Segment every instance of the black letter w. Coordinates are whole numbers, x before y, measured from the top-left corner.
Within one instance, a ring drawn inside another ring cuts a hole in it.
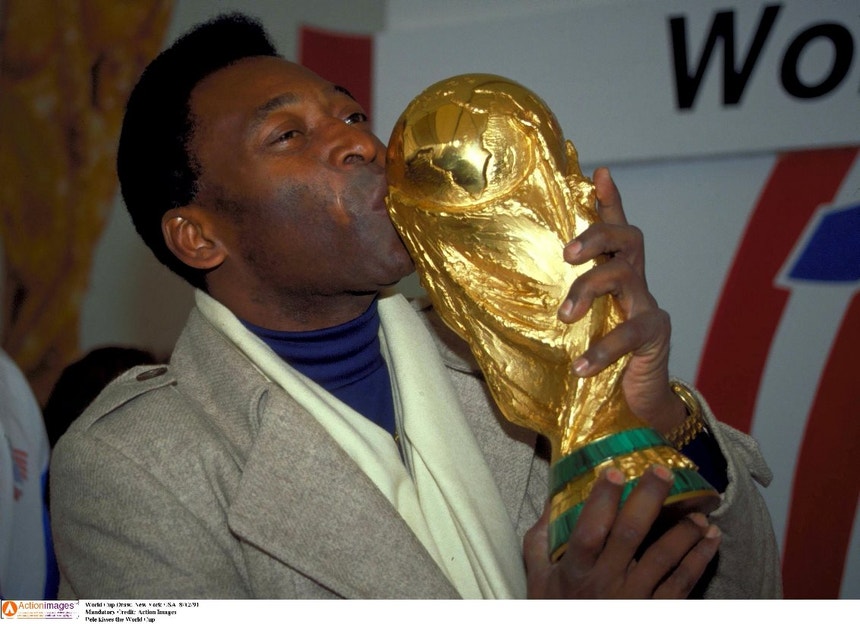
[[[724,11],[715,13],[712,25],[695,71],[695,75],[691,75],[688,63],[686,25],[686,18],[682,16],[669,18],[673,49],[677,105],[679,109],[688,109],[692,107],[712,53],[718,39],[723,40],[723,105],[734,105],[738,104],[763,46],[781,8],[781,5],[770,5],[765,7],[753,41],[740,71],[735,70],[734,11]]]

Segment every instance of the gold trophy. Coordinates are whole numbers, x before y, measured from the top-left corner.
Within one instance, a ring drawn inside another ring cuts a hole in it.
[[[497,75],[467,74],[437,82],[412,100],[394,127],[387,154],[389,189],[387,202],[390,215],[416,264],[422,284],[443,320],[469,344],[500,410],[506,419],[544,435],[551,443],[550,517],[550,552],[555,561],[563,554],[572,528],[599,473],[612,464],[626,475],[625,498],[647,467],[660,463],[675,473],[667,507],[681,514],[693,509],[708,511],[716,505],[718,494],[699,474],[694,464],[630,411],[620,387],[627,356],[590,379],[572,375],[572,363],[594,338],[602,336],[624,320],[613,297],[599,297],[585,317],[570,325],[557,320],[557,311],[576,277],[595,265],[572,266],[563,260],[563,247],[598,219],[593,183],[582,175],[573,143],[565,140],[557,119],[543,101],[522,85]]]

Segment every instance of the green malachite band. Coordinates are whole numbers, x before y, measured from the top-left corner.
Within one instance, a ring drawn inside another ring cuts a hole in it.
[[[623,431],[595,441],[560,459],[551,467],[550,484],[550,496],[556,495],[566,484],[611,458],[627,454],[644,449],[668,445],[667,441],[652,428],[637,428]]]
[[[585,501],[583,501],[564,512],[550,524],[549,530],[550,534],[550,553],[555,553],[557,549],[567,542],[581,512]],[[695,470],[684,468],[673,469],[674,479],[668,498],[683,493],[704,490],[713,490],[712,486]],[[624,502],[638,481],[637,478],[626,483],[623,490],[620,505]]]

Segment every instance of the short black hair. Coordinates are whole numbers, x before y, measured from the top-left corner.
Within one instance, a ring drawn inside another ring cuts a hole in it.
[[[157,56],[146,68],[131,94],[127,104],[118,147],[117,170],[123,199],[136,229],[158,260],[195,287],[206,289],[205,272],[184,264],[169,249],[165,243],[161,227],[162,216],[170,209],[188,205],[195,197],[199,172],[198,166],[189,150],[195,124],[190,108],[190,97],[195,86],[207,76],[244,58],[256,56],[280,56],[259,21],[240,13],[223,14],[190,30]]]

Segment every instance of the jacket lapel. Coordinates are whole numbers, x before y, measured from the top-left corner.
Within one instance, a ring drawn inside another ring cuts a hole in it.
[[[228,516],[231,529],[238,535],[270,555],[339,595],[350,598],[457,598],[456,591],[406,524],[385,497],[311,415],[279,389],[272,389],[260,407],[260,428],[250,452],[239,487]]]

